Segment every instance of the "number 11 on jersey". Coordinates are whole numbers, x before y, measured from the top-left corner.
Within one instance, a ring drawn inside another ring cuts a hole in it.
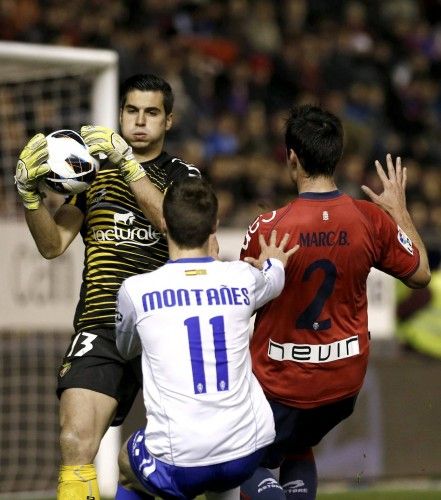
[[[195,394],[207,393],[203,353],[201,335],[200,317],[196,316],[185,319],[184,324],[187,328],[192,369],[194,389]],[[228,362],[226,349],[224,319],[222,315],[208,319],[212,329],[216,364],[217,391],[224,391],[229,389],[228,370]]]

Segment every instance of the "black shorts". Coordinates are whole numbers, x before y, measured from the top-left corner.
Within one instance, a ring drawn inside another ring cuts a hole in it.
[[[121,425],[127,415],[142,384],[141,357],[128,361],[124,360],[119,354],[114,340],[92,332],[84,332],[74,335],[58,372],[57,394],[58,398],[66,388],[82,388],[92,390],[115,398],[118,402],[117,412],[111,426]]]
[[[280,466],[284,458],[290,455],[299,454],[318,444],[327,433],[338,424],[352,414],[356,403],[357,395],[333,403],[310,409],[300,409],[269,400],[274,415],[276,434],[275,441],[267,447],[266,453],[261,463],[262,466],[272,469]]]

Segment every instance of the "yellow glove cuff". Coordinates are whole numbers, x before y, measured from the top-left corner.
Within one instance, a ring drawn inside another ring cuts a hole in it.
[[[147,175],[144,169],[136,160],[132,159],[124,163],[120,170],[123,177],[126,183],[134,182]]]
[[[17,185],[17,189],[20,196],[25,207],[29,210],[37,210],[41,204],[42,196],[39,192],[32,192],[22,188],[18,183]]]

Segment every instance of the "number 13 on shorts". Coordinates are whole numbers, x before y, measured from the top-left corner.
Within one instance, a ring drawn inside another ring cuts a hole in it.
[[[70,349],[66,357],[74,356],[76,357],[80,357],[91,350],[92,350],[93,346],[93,342],[98,335],[90,333],[84,332],[79,332],[74,338]],[[75,347],[82,347],[78,351],[74,353]]]

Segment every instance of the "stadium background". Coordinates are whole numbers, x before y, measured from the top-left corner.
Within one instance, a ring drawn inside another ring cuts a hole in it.
[[[318,102],[342,118],[346,133],[345,153],[339,168],[338,186],[353,196],[361,197],[360,184],[378,187],[372,160],[384,158],[386,152],[400,155],[409,169],[408,206],[430,252],[433,267],[438,269],[441,250],[441,85],[441,2],[434,0],[343,1],[339,0],[237,0],[213,1],[147,0],[139,1],[71,0],[68,4],[54,0],[1,0],[0,5],[0,37],[2,41],[112,50],[118,55],[118,81],[136,72],[157,72],[170,82],[176,94],[175,124],[167,140],[167,149],[197,165],[213,183],[220,199],[222,229],[225,235],[240,235],[257,213],[284,203],[293,195],[285,167],[282,131],[286,109],[293,103]],[[57,402],[53,394],[56,370],[70,333],[64,304],[75,304],[81,263],[81,246],[51,264],[39,257],[23,225],[23,213],[12,183],[17,155],[30,136],[39,131],[48,132],[56,128],[76,128],[92,120],[90,97],[95,72],[37,68],[29,62],[16,75],[3,69],[0,81],[0,216],[2,235],[2,315],[0,339],[1,370],[0,389],[0,492],[10,499],[12,491],[51,491],[57,479]],[[439,358],[405,348],[392,330],[376,339],[374,330],[373,356],[367,380],[354,418],[330,435],[318,451],[319,471],[324,481],[337,481],[358,491],[380,481],[393,480],[410,490],[426,482],[441,484],[441,401],[441,364]],[[386,291],[379,289],[370,298],[381,306]],[[44,316],[44,327],[37,328],[39,316]],[[133,409],[133,422],[139,417],[139,408]]]

